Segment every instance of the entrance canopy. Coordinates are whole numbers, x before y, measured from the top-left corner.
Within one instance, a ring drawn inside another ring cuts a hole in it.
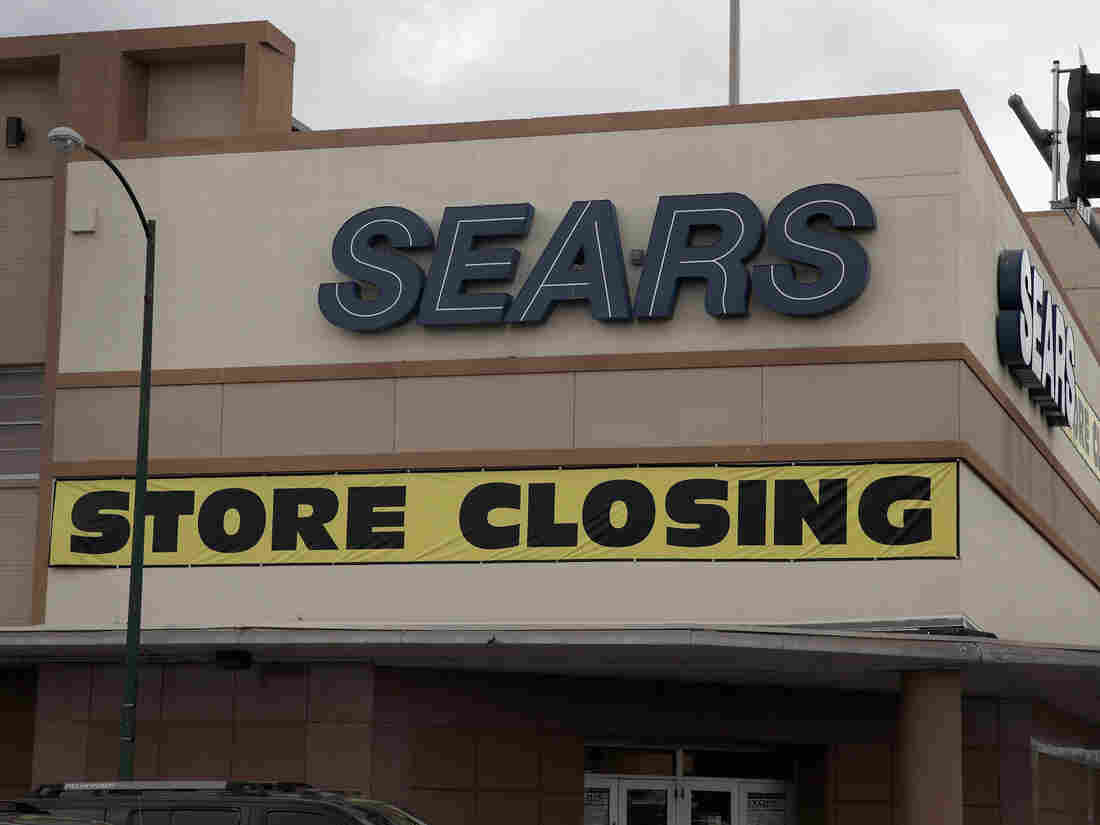
[[[213,662],[218,652],[248,653],[231,661],[244,662],[368,661],[383,666],[734,684],[765,684],[898,692],[901,672],[954,669],[962,673],[964,694],[1003,697],[1037,697],[1093,722],[1100,721],[1100,649],[1012,643],[975,634],[961,618],[956,624],[941,618],[884,624],[891,628],[923,626],[923,632],[787,627],[629,627],[583,628],[523,626],[430,626],[408,627],[305,626],[290,627],[150,628],[142,632],[142,652],[146,662]],[[15,666],[37,663],[121,661],[124,645],[123,629],[38,627],[0,629],[0,664]]]

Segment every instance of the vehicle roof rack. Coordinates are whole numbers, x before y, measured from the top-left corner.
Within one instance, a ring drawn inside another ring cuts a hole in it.
[[[64,793],[91,793],[96,794],[191,791],[211,791],[246,795],[299,794],[314,797],[342,797],[341,793],[327,791],[306,783],[297,782],[202,780],[145,780],[141,781],[88,781],[45,784],[40,786],[32,793],[39,798],[57,797]]]

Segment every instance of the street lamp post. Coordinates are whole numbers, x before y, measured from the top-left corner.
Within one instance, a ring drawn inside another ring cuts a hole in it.
[[[145,510],[148,469],[149,417],[151,378],[151,351],[156,223],[146,216],[131,186],[116,165],[97,148],[85,142],[81,135],[70,127],[60,126],[48,131],[48,141],[62,151],[82,148],[100,158],[118,178],[136,209],[146,240],[143,325],[139,388],[138,436],[135,477],[128,613],[126,631],[126,679],[120,719],[120,743],[119,780],[133,780],[137,722],[138,673],[137,667],[140,636],[143,581]]]

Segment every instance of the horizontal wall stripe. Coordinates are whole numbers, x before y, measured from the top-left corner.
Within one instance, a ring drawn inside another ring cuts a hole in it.
[[[153,384],[159,386],[223,383],[228,384],[379,378],[441,377],[479,375],[709,368],[957,360],[965,359],[969,351],[964,345],[955,343],[830,347],[825,348],[601,354],[572,356],[544,356],[338,364],[157,370],[153,372]],[[57,388],[106,387],[137,387],[139,382],[138,371],[122,371],[60,373],[57,377]]]

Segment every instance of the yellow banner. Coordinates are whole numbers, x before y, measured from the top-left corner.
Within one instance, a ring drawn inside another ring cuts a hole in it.
[[[1074,422],[1072,426],[1062,428],[1064,432],[1093,473],[1100,479],[1100,419],[1095,410],[1089,403],[1078,385],[1074,415]]]
[[[955,557],[957,553],[957,464],[949,463],[786,466],[623,468],[567,470],[395,473],[150,479],[146,508],[146,565],[217,565],[624,560],[796,560]],[[60,480],[55,483],[51,551],[51,565],[122,566],[129,565],[133,482],[128,480]]]

